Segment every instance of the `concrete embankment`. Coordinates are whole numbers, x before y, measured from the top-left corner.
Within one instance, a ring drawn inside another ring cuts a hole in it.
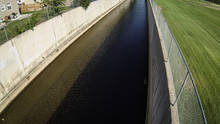
[[[85,10],[81,7],[76,8],[52,19],[45,22],[35,27],[34,26],[34,30],[29,30],[16,37],[11,40],[0,46],[0,108],[0,112],[20,93],[39,73],[50,63],[64,50],[93,25],[112,10],[126,0],[99,0],[91,3],[89,7]]]
[[[147,119],[149,124],[159,124],[163,123],[167,124],[172,123],[170,105],[170,98],[168,84],[168,79],[167,74],[164,57],[161,41],[161,39],[159,35],[159,30],[156,24],[156,21],[154,17],[154,12],[153,14],[152,8],[148,0],[146,0],[148,8],[148,31],[149,51],[149,61],[148,90],[148,105],[147,109],[148,115]]]

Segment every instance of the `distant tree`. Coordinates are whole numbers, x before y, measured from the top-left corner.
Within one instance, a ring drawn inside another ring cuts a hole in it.
[[[60,13],[63,9],[65,5],[65,3],[64,5],[65,0],[43,0],[43,2],[44,6],[49,7],[51,7],[54,12],[56,13]]]
[[[220,4],[220,0],[206,0],[217,4]]]
[[[80,6],[80,0],[73,0],[72,3],[72,7],[75,7],[73,8]]]
[[[91,1],[89,0],[80,0],[80,6],[81,6],[85,9],[87,9],[90,4]]]
[[[220,4],[220,0],[214,0],[215,3]]]

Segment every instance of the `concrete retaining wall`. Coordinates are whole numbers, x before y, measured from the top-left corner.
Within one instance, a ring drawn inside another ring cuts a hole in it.
[[[89,7],[85,10],[81,7],[76,8],[61,15],[53,18],[35,27],[34,26],[34,30],[29,30],[16,37],[11,40],[0,46],[0,112],[21,92],[23,88],[28,85],[31,81],[35,77],[57,56],[67,47],[81,35],[99,20],[116,7],[121,4],[125,0],[98,0],[91,3]]]
[[[168,86],[167,74],[166,71],[164,58],[161,44],[160,39],[152,10],[151,6],[148,0],[146,0],[148,8],[148,29],[149,55],[149,67],[148,94],[148,105],[147,109],[148,115],[147,120],[149,124],[167,124],[172,123],[171,118],[170,102]]]

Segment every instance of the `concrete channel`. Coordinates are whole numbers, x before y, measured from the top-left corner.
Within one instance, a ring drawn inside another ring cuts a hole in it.
[[[70,46],[59,56],[39,75],[33,80],[30,84],[3,112],[0,116],[0,123],[14,124],[25,123],[29,124],[58,123],[70,123],[70,121],[77,124],[90,120],[90,123],[95,122],[98,120],[105,120],[112,121],[123,120],[123,123],[145,123],[146,115],[147,93],[147,85],[143,83],[147,78],[147,47],[147,13],[145,0],[127,0],[101,20],[85,33]]]

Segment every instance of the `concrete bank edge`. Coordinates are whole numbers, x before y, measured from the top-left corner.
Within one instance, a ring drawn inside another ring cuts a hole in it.
[[[164,39],[162,37],[162,33],[160,28],[159,27],[158,20],[156,18],[155,11],[152,7],[152,4],[150,0],[149,1],[154,17],[155,21],[159,36],[160,40],[161,47],[162,49],[164,62],[166,70],[167,78],[168,82],[168,86],[170,99],[170,103],[172,103],[175,101],[176,97],[175,93],[175,89],[173,79],[172,73],[169,61],[168,60],[168,56],[165,46]],[[170,104],[171,114],[172,124],[179,124],[179,118],[177,104],[176,104],[173,106]]]

